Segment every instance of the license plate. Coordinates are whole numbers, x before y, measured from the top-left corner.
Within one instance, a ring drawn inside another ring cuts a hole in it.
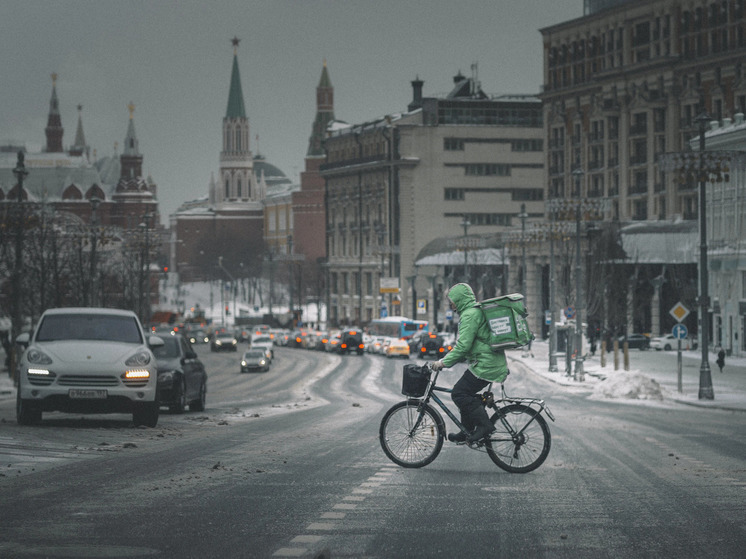
[[[70,389],[69,392],[69,398],[74,399],[106,399],[108,394],[107,390],[97,389]]]

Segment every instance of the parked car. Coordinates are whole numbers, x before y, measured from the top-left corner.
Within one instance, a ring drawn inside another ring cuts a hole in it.
[[[662,350],[669,351],[678,348],[678,339],[672,334],[669,334],[651,339],[649,347],[658,351]],[[683,350],[696,349],[696,342],[692,342],[687,338],[681,340],[681,346]]]
[[[402,357],[409,360],[410,354],[410,347],[406,340],[398,339],[393,339],[386,349],[386,356],[390,358],[397,357]]]
[[[410,338],[409,343],[411,349],[411,353],[423,358],[429,356],[439,358],[446,354],[443,341],[443,337],[436,333],[423,330],[416,333]]]
[[[244,352],[240,364],[240,369],[241,373],[253,371],[268,371],[270,367],[270,361],[267,356],[266,350],[260,347],[255,349],[250,349]]]
[[[238,341],[232,332],[226,331],[218,331],[213,334],[211,345],[211,351],[215,352],[222,351],[237,351],[237,347]]]
[[[204,411],[206,402],[207,384],[207,374],[203,364],[184,335],[177,334],[162,337],[164,345],[153,349],[157,364],[158,392],[158,399],[161,406],[168,406],[172,413],[183,413],[188,404],[190,411]]]
[[[341,332],[340,341],[338,348],[339,353],[343,354],[346,353],[355,352],[361,356],[364,352],[364,347],[361,329],[346,329]]]
[[[626,336],[626,340],[628,344],[628,349],[639,349],[641,352],[650,348],[650,338],[642,334],[633,333]],[[619,339],[619,345],[621,349],[625,340],[625,336],[621,336]]]
[[[27,333],[19,335],[19,342],[29,345],[19,361],[19,378],[16,413],[18,424],[27,425],[41,421],[43,411],[59,411],[71,413],[131,413],[135,425],[156,427],[159,415],[159,403],[157,399],[157,364],[151,348],[161,347],[165,342],[158,336],[146,334],[137,316],[131,311],[103,308],[59,308],[45,310],[31,336]]]

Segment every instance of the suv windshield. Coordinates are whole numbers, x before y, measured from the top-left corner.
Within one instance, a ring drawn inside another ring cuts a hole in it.
[[[135,317],[129,316],[94,314],[72,314],[68,315],[56,314],[46,316],[40,325],[36,337],[36,342],[45,342],[75,340],[108,341],[136,344],[142,344],[143,340]]]

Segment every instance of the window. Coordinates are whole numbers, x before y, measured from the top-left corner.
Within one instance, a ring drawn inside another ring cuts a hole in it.
[[[456,188],[446,188],[444,192],[444,199],[450,201],[461,201],[465,199],[465,193],[464,189]]]
[[[227,178],[225,181],[225,195],[224,193],[225,198],[230,198],[230,188],[229,181]]]
[[[468,176],[510,176],[510,165],[504,164],[494,164],[481,163],[477,164],[465,164],[465,174]]]
[[[465,140],[458,138],[444,138],[444,151],[463,151],[465,147]]]
[[[515,140],[511,141],[511,150],[515,152],[538,152],[543,151],[543,141],[539,139],[534,139],[528,140]]]

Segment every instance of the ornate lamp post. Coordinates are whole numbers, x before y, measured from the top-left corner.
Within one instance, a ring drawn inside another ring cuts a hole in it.
[[[708,358],[709,344],[709,323],[707,315],[710,305],[708,279],[707,228],[706,181],[728,181],[730,172],[737,169],[742,170],[746,168],[746,155],[743,151],[715,150],[706,151],[706,125],[713,119],[704,112],[695,118],[699,125],[698,152],[667,153],[660,157],[659,162],[661,170],[667,171],[671,170],[680,173],[684,179],[696,179],[699,184],[699,208],[700,254],[699,261],[699,313],[701,345],[701,357],[699,391],[698,395],[699,399],[713,400],[714,396],[711,374]]]
[[[698,399],[714,400],[714,394],[708,357],[709,345],[709,328],[707,312],[710,306],[708,280],[709,275],[707,255],[706,202],[706,177],[704,161],[706,124],[710,122],[711,117],[705,111],[695,118],[699,125],[699,218],[700,240],[700,264],[699,268],[700,288],[699,306],[700,308],[701,354],[700,377]]]
[[[576,327],[575,336],[575,348],[576,352],[574,380],[582,382],[584,377],[582,346],[582,310],[585,305],[582,286],[581,229],[581,222],[590,219],[597,219],[607,208],[608,200],[601,198],[568,198],[566,199],[552,199],[547,202],[547,208],[553,218],[561,216],[567,221],[574,218],[575,224],[576,251],[575,274],[576,291],[575,314]],[[554,233],[561,230],[558,224],[554,224],[551,233],[553,239]],[[577,170],[572,173],[578,181],[582,171]],[[550,289],[553,281],[554,271],[550,271]],[[553,259],[553,242],[550,246],[552,261]],[[551,311],[554,312],[554,302],[550,301]],[[581,192],[578,184],[577,192]],[[552,320],[554,331],[554,320]]]
[[[22,198],[23,192],[23,182],[29,173],[24,164],[24,153],[20,150],[17,155],[17,165],[12,171],[17,181],[17,187],[15,225],[15,239],[14,264],[12,278],[12,285],[13,293],[11,305],[12,311],[11,339],[14,340],[20,334],[22,319],[21,315],[22,303],[20,294],[23,251],[23,232],[24,227]],[[15,379],[16,363],[16,347],[14,343],[10,366],[10,376]]]

